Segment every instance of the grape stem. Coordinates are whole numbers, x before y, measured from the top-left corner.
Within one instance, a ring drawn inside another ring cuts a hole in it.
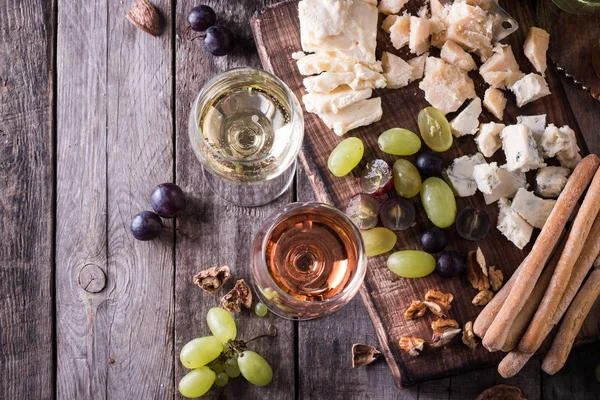
[[[276,326],[271,325],[269,328],[269,332],[262,334],[251,339],[245,342],[246,344],[256,340],[260,338],[267,337],[274,337],[277,335],[277,331],[275,327]]]

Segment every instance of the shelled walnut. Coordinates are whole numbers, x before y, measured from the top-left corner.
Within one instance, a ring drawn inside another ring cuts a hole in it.
[[[500,384],[489,388],[485,390],[477,396],[475,400],[527,400],[522,391],[518,387],[504,384]]]
[[[494,267],[489,267],[488,272],[488,277],[493,291],[495,292],[499,291],[503,284],[504,276],[502,271]]]
[[[493,292],[488,289],[483,289],[476,295],[472,301],[472,305],[473,304],[477,306],[484,306],[488,304],[494,296]]]
[[[450,319],[443,319],[443,318],[432,321],[431,325],[433,332],[432,343],[432,347],[440,347],[445,345],[453,339],[457,335],[462,331],[459,326],[456,320]]]
[[[415,337],[401,337],[399,344],[400,348],[412,356],[418,356],[423,349],[424,348],[425,340]]]
[[[478,340],[474,333],[473,328],[473,321],[469,321],[464,325],[463,329],[462,340],[465,345],[472,349],[476,349],[478,345]]]
[[[251,308],[252,302],[252,294],[250,289],[243,279],[239,279],[241,280],[236,281],[234,288],[229,292],[221,298],[221,303],[226,310],[233,312],[241,312],[241,305],[247,308]]]
[[[490,285],[488,277],[488,270],[485,258],[480,248],[478,248],[477,251],[469,251],[467,258],[467,277],[472,286],[476,289],[480,291],[485,289],[489,289]]]
[[[405,318],[409,320],[415,319],[421,317],[426,313],[427,309],[427,307],[423,302],[419,301],[413,300],[410,305],[404,313]]]
[[[455,297],[451,293],[447,293],[434,289],[430,289],[425,295],[425,301],[423,302],[429,309],[434,314],[439,317],[448,317],[448,312],[451,308],[451,303]]]
[[[202,289],[210,293],[214,293],[218,291],[230,278],[230,269],[227,265],[219,267],[212,267],[202,271],[198,272],[193,278],[193,283],[200,287]]]

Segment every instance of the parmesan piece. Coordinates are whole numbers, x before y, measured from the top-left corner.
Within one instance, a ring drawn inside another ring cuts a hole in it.
[[[487,15],[486,11],[477,6],[473,6],[463,2],[454,2],[446,19],[447,31],[447,38],[452,40],[466,49],[474,52],[479,55],[483,62],[492,55],[492,33],[493,22],[492,17]]]
[[[483,104],[487,110],[491,112],[497,119],[502,120],[505,106],[506,106],[507,100],[502,92],[498,89],[491,87],[485,91],[484,97]]]
[[[524,53],[525,55],[537,71],[544,76],[547,65],[546,55],[549,45],[549,39],[550,35],[543,29],[535,27],[530,27],[528,34],[523,46]]]
[[[370,98],[372,99],[363,100],[342,109],[337,113],[324,113],[319,115],[328,128],[333,129],[336,134],[340,136],[351,130],[361,126],[365,126],[380,120],[382,115],[381,98]]]
[[[466,71],[470,71],[476,69],[477,67],[473,59],[470,54],[469,54],[458,45],[451,40],[447,40],[443,46],[441,50],[440,57],[444,60],[459,67],[460,68]]]
[[[337,113],[339,110],[371,97],[372,93],[372,89],[354,90],[346,86],[341,86],[328,93],[308,93],[301,98],[307,112],[321,114],[329,112]]]
[[[413,54],[421,55],[429,49],[430,43],[429,37],[430,35],[430,22],[428,19],[412,16],[410,18],[409,49]]]
[[[455,66],[435,57],[427,57],[426,62],[425,75],[424,79],[420,82],[419,86],[425,93],[426,100],[433,106],[437,108],[445,114],[456,111],[464,102],[465,100],[476,97],[473,81],[468,76],[466,72]]]
[[[380,0],[378,7],[380,13],[387,14],[387,15],[396,14],[401,10],[408,1],[409,0]],[[331,0],[326,0],[329,1]]]
[[[381,26],[383,30],[387,33],[390,33],[390,28],[394,25],[397,20],[399,16],[397,15],[388,15],[383,21]]]
[[[520,70],[519,66],[514,56],[511,46],[504,46],[495,48],[495,53],[480,67],[479,72],[480,74],[487,83],[493,87],[501,89],[512,86],[517,80],[521,79],[524,75]]]
[[[387,88],[394,89],[403,87],[407,85],[411,79],[414,68],[401,58],[385,51],[382,56],[383,74],[387,81]]]
[[[413,68],[411,78],[409,82],[411,82],[422,78],[424,74],[425,65],[426,59],[429,53],[426,53],[420,56],[414,57],[406,62]]]
[[[530,73],[519,80],[509,88],[515,94],[517,106],[521,107],[540,98],[551,94],[551,93],[545,80],[542,76],[532,73]]]
[[[493,122],[489,123],[485,123],[480,125],[479,133],[475,139],[478,149],[485,157],[492,157],[495,152],[502,147],[502,142],[500,135],[505,126],[506,125]]]
[[[390,28],[390,37],[392,44],[396,49],[400,49],[409,43],[410,37],[410,17],[406,12],[397,18],[395,22]]]

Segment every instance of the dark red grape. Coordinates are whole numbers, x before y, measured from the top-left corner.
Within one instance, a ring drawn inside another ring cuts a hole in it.
[[[392,198],[385,201],[381,207],[380,216],[382,222],[385,227],[393,231],[398,231],[405,230],[412,226],[415,220],[415,209],[413,204],[405,198]]]
[[[378,221],[379,207],[380,209],[379,203],[369,195],[361,193],[353,197],[348,204],[345,213],[358,228],[362,230],[370,229],[376,226]]]
[[[130,225],[131,234],[137,239],[143,241],[151,240],[159,236],[163,227],[161,218],[155,213],[148,211],[143,211],[134,216]]]
[[[490,222],[488,214],[483,210],[471,207],[464,207],[457,215],[455,222],[457,230],[460,236],[468,240],[475,241],[481,240],[488,234],[490,227]]]
[[[442,169],[444,164],[443,161],[437,153],[431,152],[426,152],[418,155],[416,161],[416,166],[421,175],[426,177],[435,176],[441,176]]]
[[[189,24],[190,28],[195,31],[205,31],[216,23],[216,14],[214,10],[210,7],[205,5],[200,5],[193,8],[188,15],[187,19]]]
[[[184,193],[180,187],[173,183],[164,183],[157,186],[153,191],[151,195],[150,202],[153,209],[158,215],[164,218],[172,218],[181,213],[186,209],[186,199]]]
[[[454,251],[447,251],[442,253],[438,259],[436,265],[436,270],[438,274],[445,278],[454,278],[462,275],[466,272],[466,267],[465,260],[461,257]]]
[[[434,227],[427,230],[421,235],[420,240],[423,250],[429,253],[437,253],[441,251],[446,247],[448,243],[448,239],[445,231],[437,227]]]
[[[361,185],[364,192],[374,196],[380,196],[388,192],[393,186],[393,178],[391,169],[388,163],[380,159],[376,159],[367,163],[364,171],[361,177]]]
[[[207,31],[203,43],[204,50],[214,56],[223,56],[229,54],[233,50],[234,44],[234,37],[231,31],[227,27],[221,26],[211,26]]]

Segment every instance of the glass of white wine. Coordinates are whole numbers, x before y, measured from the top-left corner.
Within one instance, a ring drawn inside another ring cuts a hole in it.
[[[205,178],[214,192],[229,202],[241,206],[258,206],[271,202],[285,192],[292,182],[296,169],[296,159],[301,148],[304,132],[302,109],[296,97],[279,78],[263,70],[245,67],[229,70],[209,80],[201,90],[194,103],[189,117],[189,134],[192,148],[202,165]]]

